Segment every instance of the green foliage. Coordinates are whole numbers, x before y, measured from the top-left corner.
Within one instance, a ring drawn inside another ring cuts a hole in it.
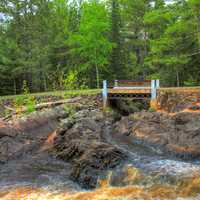
[[[67,77],[63,80],[64,84],[64,89],[69,90],[84,90],[89,88],[87,87],[85,82],[83,81],[80,83],[78,79],[78,72],[74,70],[73,72],[72,70],[65,76]]]
[[[195,81],[191,75],[188,80],[184,81],[184,85],[187,86],[195,86],[199,85],[199,83],[196,79]]]
[[[102,79],[112,80],[115,79],[145,79],[149,77],[156,77],[161,79],[162,85],[171,86],[178,86],[200,84],[200,61],[199,57],[200,41],[200,23],[199,16],[200,4],[199,0],[177,0],[170,4],[166,4],[164,0],[110,0],[102,1],[92,0],[88,1],[84,0],[79,1],[75,0],[27,1],[22,2],[18,0],[4,0],[0,5],[2,14],[6,17],[0,20],[0,91],[1,95],[31,92],[40,92],[56,90],[71,89],[100,88]],[[23,80],[26,80],[26,87],[30,90],[25,92],[23,88],[24,85]],[[76,87],[72,82],[80,82]]]
[[[16,108],[17,109],[25,104],[26,100],[26,97],[24,96],[16,96],[15,101],[14,99],[14,104]]]
[[[150,107],[148,110],[150,112],[156,112],[156,109]]]
[[[100,86],[100,78],[102,69],[108,64],[108,56],[111,51],[112,47],[112,43],[108,39],[106,35],[109,30],[109,26],[108,15],[104,4],[93,0],[89,3],[84,3],[82,7],[82,16],[80,22],[79,30],[77,34],[73,34],[70,39],[70,44],[75,47],[71,51],[72,54],[78,54],[82,60],[86,61],[80,65],[80,71],[95,72],[96,76],[96,85],[98,89]],[[94,79],[94,75],[91,73],[88,74],[92,77],[87,77]]]
[[[73,119],[73,117],[75,113],[74,107],[67,105],[63,106],[63,107],[65,111],[68,115],[68,119],[69,118]]]
[[[31,113],[35,111],[35,103],[33,99],[31,99],[27,102],[26,107],[27,110],[26,111],[27,113]]]
[[[75,71],[70,71],[64,80],[64,88],[68,90],[71,90],[78,89],[78,81],[77,72]]]
[[[22,88],[23,92],[23,95],[28,95],[30,93],[29,90],[27,83],[26,79],[25,81],[24,79]]]
[[[120,31],[122,27],[121,15],[120,10],[120,5],[119,0],[111,0],[110,2],[111,12],[110,16],[111,20],[111,24],[110,37],[113,44],[112,53],[111,51],[110,60],[110,70],[109,68],[110,75],[113,80],[115,79],[119,79],[123,78],[124,72],[125,70],[123,64],[123,51],[122,53],[123,45],[121,39],[121,35]]]
[[[24,79],[23,83],[23,87],[22,89],[23,91],[23,95],[17,96],[16,97],[14,100],[14,105],[17,113],[20,113],[22,110],[24,106],[25,108],[27,113],[31,113],[35,111],[35,103],[36,105],[34,97],[30,95],[29,89],[27,85],[27,83]]]

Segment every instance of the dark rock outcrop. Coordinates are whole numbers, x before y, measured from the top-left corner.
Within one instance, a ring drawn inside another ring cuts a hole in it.
[[[20,119],[16,121],[13,121],[9,123],[2,121],[0,121],[0,163],[5,163],[10,160],[18,157],[23,155],[25,151],[30,151],[37,145],[41,145],[43,141],[47,138],[48,134],[49,134],[56,129],[59,123],[60,119],[64,118],[68,116],[67,112],[63,110],[63,107],[58,107],[56,108],[31,114],[31,116],[25,117]]]
[[[173,115],[162,113],[154,112],[156,113],[145,112],[135,113],[135,114],[128,117],[124,117],[121,121],[115,124],[115,128],[113,134],[123,135],[130,138],[130,143],[138,143],[143,145],[147,147],[153,147],[157,152],[170,154],[184,159],[190,159],[200,157],[200,113],[191,113],[181,112],[177,114]]]
[[[111,124],[112,119],[106,119],[100,111],[94,110],[90,112],[84,110],[76,113],[74,121],[76,121],[70,129],[68,125],[63,129],[60,129],[57,133],[57,137],[55,141],[54,147],[56,152],[57,157],[72,164],[71,179],[79,183],[83,187],[87,189],[91,188],[95,188],[97,184],[99,176],[105,171],[113,168],[120,164],[126,157],[122,150],[106,141],[103,135],[105,130],[106,125]]]
[[[181,88],[171,89],[162,90],[162,89],[158,91],[157,102],[157,107],[159,110],[163,110],[170,113],[179,112],[185,109],[199,110],[200,108],[200,103],[199,105],[200,99],[200,89],[198,88],[186,88],[188,89]]]

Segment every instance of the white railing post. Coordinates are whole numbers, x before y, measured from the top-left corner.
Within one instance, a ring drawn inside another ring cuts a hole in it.
[[[156,81],[156,88],[157,90],[160,86],[160,80],[158,78]]]
[[[108,95],[107,82],[105,79],[103,82],[103,88],[102,92],[103,100],[103,109],[106,109],[107,105]]]
[[[114,87],[118,87],[118,80],[115,80],[114,83]]]
[[[155,100],[156,98],[156,80],[151,80],[151,100]]]

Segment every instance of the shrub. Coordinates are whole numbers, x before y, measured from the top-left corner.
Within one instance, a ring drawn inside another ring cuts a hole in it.
[[[156,109],[151,107],[147,110],[150,112],[156,112]]]
[[[64,84],[64,88],[68,90],[81,90],[88,89],[88,87],[85,82],[86,81],[81,81],[81,83],[78,79],[78,72],[76,71],[72,71],[73,70],[69,71],[69,72],[64,80],[63,79]]]
[[[28,85],[27,87],[27,82],[25,81],[23,81],[23,85],[22,89],[23,91],[23,95],[17,96],[16,97],[14,101],[14,106],[15,108],[17,113],[20,113],[22,111],[22,107],[25,106],[27,110],[25,111],[28,113],[34,112],[35,110],[35,101],[34,97],[31,96],[29,90]]]
[[[71,90],[78,89],[78,82],[77,73],[78,75],[77,71],[70,71],[64,80],[64,88],[68,90]]]

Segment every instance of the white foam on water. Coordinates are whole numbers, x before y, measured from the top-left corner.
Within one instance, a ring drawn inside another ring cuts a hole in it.
[[[200,171],[200,165],[199,165],[192,163],[181,161],[175,160],[171,160],[167,159],[165,160],[155,160],[151,162],[147,163],[146,162],[146,167],[152,169],[150,170],[156,171],[173,175],[183,175],[181,176],[188,175],[192,175],[192,173],[199,171]]]

